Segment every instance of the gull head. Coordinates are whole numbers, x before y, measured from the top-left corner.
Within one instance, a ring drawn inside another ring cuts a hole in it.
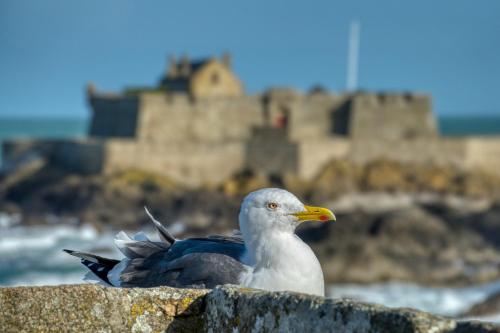
[[[309,206],[305,205],[294,195],[286,190],[275,188],[265,188],[250,193],[245,198],[241,207],[239,218],[240,230],[245,238],[251,235],[257,236],[262,232],[286,232],[293,233],[299,224],[306,221],[320,221],[325,222],[335,220],[334,214],[327,208]]]

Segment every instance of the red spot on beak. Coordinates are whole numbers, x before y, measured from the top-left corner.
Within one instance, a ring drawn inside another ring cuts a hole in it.
[[[326,221],[329,220],[329,217],[325,215],[322,215],[318,218],[322,221]]]

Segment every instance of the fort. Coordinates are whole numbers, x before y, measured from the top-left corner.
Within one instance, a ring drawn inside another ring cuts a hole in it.
[[[430,96],[416,93],[394,93],[348,92],[336,94],[317,87],[306,93],[287,88],[273,88],[256,95],[245,95],[242,82],[231,69],[231,56],[225,54],[220,58],[212,57],[193,62],[185,56],[179,59],[169,58],[167,69],[156,87],[148,88],[129,88],[118,94],[100,92],[91,84],[86,90],[92,114],[88,137],[74,140],[13,140],[3,143],[4,165],[14,165],[33,152],[49,157],[50,161],[73,171],[84,173],[110,173],[126,169],[141,169],[166,175],[187,186],[216,185],[242,169],[253,169],[265,174],[290,174],[305,180],[313,179],[326,163],[334,159],[348,159],[361,164],[380,158],[384,158],[409,163],[451,165],[461,168],[500,173],[500,137],[470,137],[448,138],[439,136]]]

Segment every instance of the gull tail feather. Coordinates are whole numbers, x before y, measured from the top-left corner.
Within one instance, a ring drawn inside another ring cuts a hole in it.
[[[83,279],[83,281],[88,282],[92,284],[95,284],[107,287],[114,286],[113,284],[109,284],[107,283],[96,275],[96,274],[89,270],[84,276]]]
[[[120,231],[115,237],[114,242],[116,247],[121,251],[123,255],[130,259],[140,258],[144,258],[149,256],[159,251],[166,250],[171,246],[170,243],[162,242],[155,242],[148,239],[146,235],[142,232],[136,233],[131,239],[124,231]]]
[[[148,207],[144,207],[146,213],[151,220],[155,226],[160,236],[160,238],[171,245],[175,243],[176,240],[160,222],[154,218],[147,208]]]
[[[63,251],[69,254],[81,259],[82,264],[86,266],[96,277],[108,285],[112,285],[108,278],[108,274],[120,261],[118,260],[105,258],[103,257],[88,253],[70,250],[64,249]]]

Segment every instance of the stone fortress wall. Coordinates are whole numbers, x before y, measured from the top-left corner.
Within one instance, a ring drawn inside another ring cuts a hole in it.
[[[140,99],[140,109],[135,140],[111,139],[106,144],[107,161],[104,170],[109,173],[121,168],[138,168],[167,174],[175,179],[194,185],[217,183],[246,167],[274,174],[293,173],[306,180],[313,178],[327,162],[333,159],[351,159],[362,164],[380,158],[384,158],[409,163],[431,163],[469,169],[476,168],[497,172],[500,161],[500,139],[475,137],[465,138],[440,138],[432,112],[430,97],[423,95],[415,95],[362,93],[353,95],[313,94],[301,94],[292,90],[270,90],[262,95],[233,98],[211,98],[192,100],[186,95],[169,96],[158,94],[143,95]],[[288,113],[287,128],[276,128],[274,123],[284,107]]]
[[[336,94],[320,90],[303,93],[287,88],[273,88],[261,94],[251,96],[243,94],[242,85],[230,69],[230,60],[226,54],[221,62],[214,58],[190,63],[184,58],[178,63],[171,59],[168,71],[156,90],[117,94],[100,93],[91,85],[88,90],[88,99],[93,112],[88,138],[79,140],[47,141],[12,141],[4,144],[4,160],[8,165],[34,149],[51,156],[51,160],[72,170],[89,173],[96,172],[110,173],[131,168],[161,173],[189,186],[216,185],[244,168],[251,168],[267,174],[293,174],[305,180],[312,179],[331,159],[350,159],[362,164],[376,159],[383,158],[409,163],[451,165],[466,169],[481,169],[500,174],[500,137],[487,137],[443,138],[439,136],[430,96],[413,93],[377,93],[361,92]]]

